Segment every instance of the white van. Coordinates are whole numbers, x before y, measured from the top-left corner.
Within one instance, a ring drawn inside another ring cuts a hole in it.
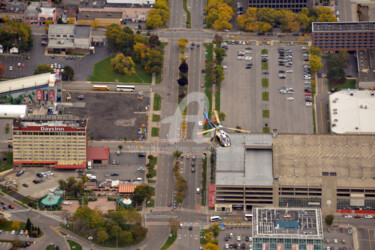
[[[72,205],[72,202],[70,201],[63,201],[63,204],[66,205]]]
[[[135,180],[140,181],[142,182],[144,180],[140,177],[137,177],[138,178]]]
[[[197,194],[200,194],[200,188],[197,188],[196,191]]]
[[[91,161],[88,161],[87,164],[87,169],[92,169],[92,165]]]

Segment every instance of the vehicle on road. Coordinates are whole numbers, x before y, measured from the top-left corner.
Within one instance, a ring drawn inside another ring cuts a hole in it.
[[[225,65],[223,65],[223,69],[227,69],[228,67]]]
[[[13,67],[11,66],[10,65],[9,70],[12,71]]]
[[[171,207],[171,205],[172,205],[170,201],[169,201],[167,205],[169,206],[167,207]]]
[[[111,176],[119,176],[119,174],[117,173],[112,173]]]
[[[354,218],[358,218],[356,219],[363,218],[359,215],[355,215]]]
[[[11,209],[12,209],[16,208],[12,205],[7,206]]]
[[[368,219],[373,219],[373,215],[365,215],[365,217],[363,218]]]
[[[221,221],[221,217],[219,216],[211,216],[210,219],[211,222],[217,222]]]
[[[28,187],[28,184],[24,183],[25,184],[21,184],[23,185],[21,186]]]
[[[23,170],[19,171],[16,175],[17,176],[19,177],[19,176],[23,175],[25,171]]]
[[[241,241],[241,236],[239,234],[237,237],[237,241]]]
[[[289,101],[294,100],[294,97],[288,97],[287,100]]]
[[[93,90],[104,91],[109,91],[109,87],[106,85],[93,85]]]

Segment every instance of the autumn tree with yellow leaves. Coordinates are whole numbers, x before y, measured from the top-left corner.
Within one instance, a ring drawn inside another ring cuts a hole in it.
[[[147,27],[153,29],[165,26],[165,25],[169,19],[170,15],[170,8],[168,7],[169,1],[165,0],[157,0],[154,5],[153,9],[149,11],[147,19],[146,24]]]
[[[233,28],[229,21],[233,18],[234,14],[233,10],[225,1],[221,0],[209,0],[206,8],[207,18],[206,16],[207,25],[217,30],[229,29]]]

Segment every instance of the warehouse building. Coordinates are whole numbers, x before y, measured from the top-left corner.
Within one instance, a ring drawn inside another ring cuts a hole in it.
[[[253,250],[276,249],[281,250],[286,249],[299,250],[297,249],[316,250],[323,250],[323,243],[324,237],[323,232],[322,217],[320,209],[282,208],[253,208],[253,224],[252,228],[253,246]]]
[[[278,207],[288,207],[321,208],[324,214],[332,214],[337,212],[364,213],[375,213],[375,169],[373,165],[375,158],[375,135],[276,135],[276,136],[251,134],[249,135],[231,134],[232,146],[228,148],[218,148],[216,162],[216,176],[215,193],[210,194],[210,207],[219,211],[232,211],[229,207],[248,211],[255,207],[269,206]]]
[[[22,118],[13,119],[13,160],[14,166],[25,167],[52,167],[56,169],[71,169],[86,168],[87,140],[87,120],[75,118],[71,116],[30,116]]]
[[[375,95],[374,91],[364,90],[343,90],[338,92],[334,93],[329,96],[329,107],[330,115],[331,133],[340,134],[375,134]]]
[[[340,51],[338,50],[353,51],[362,50],[375,49],[375,22],[314,22],[312,25],[312,38],[313,46],[320,48],[323,52],[330,51]]]

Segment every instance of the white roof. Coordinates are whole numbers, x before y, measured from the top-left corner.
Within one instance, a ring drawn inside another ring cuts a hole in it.
[[[23,89],[32,88],[49,84],[49,83],[54,84],[55,82],[55,75],[51,73],[45,73],[43,74],[35,75],[21,78],[4,81],[0,82],[0,94]]]
[[[330,116],[331,125],[331,132],[336,134],[355,133],[375,133],[375,95],[374,91],[364,90],[343,90],[330,95],[329,99],[330,103],[330,108],[329,106],[331,117]]]
[[[24,117],[27,115],[27,105],[0,105],[0,117],[3,118],[7,117],[11,118],[15,118]]]
[[[110,4],[141,4],[139,5],[146,4],[154,4],[155,2],[155,0],[107,0],[107,3]]]
[[[54,15],[55,8],[49,8],[41,7],[41,11],[40,15]]]

